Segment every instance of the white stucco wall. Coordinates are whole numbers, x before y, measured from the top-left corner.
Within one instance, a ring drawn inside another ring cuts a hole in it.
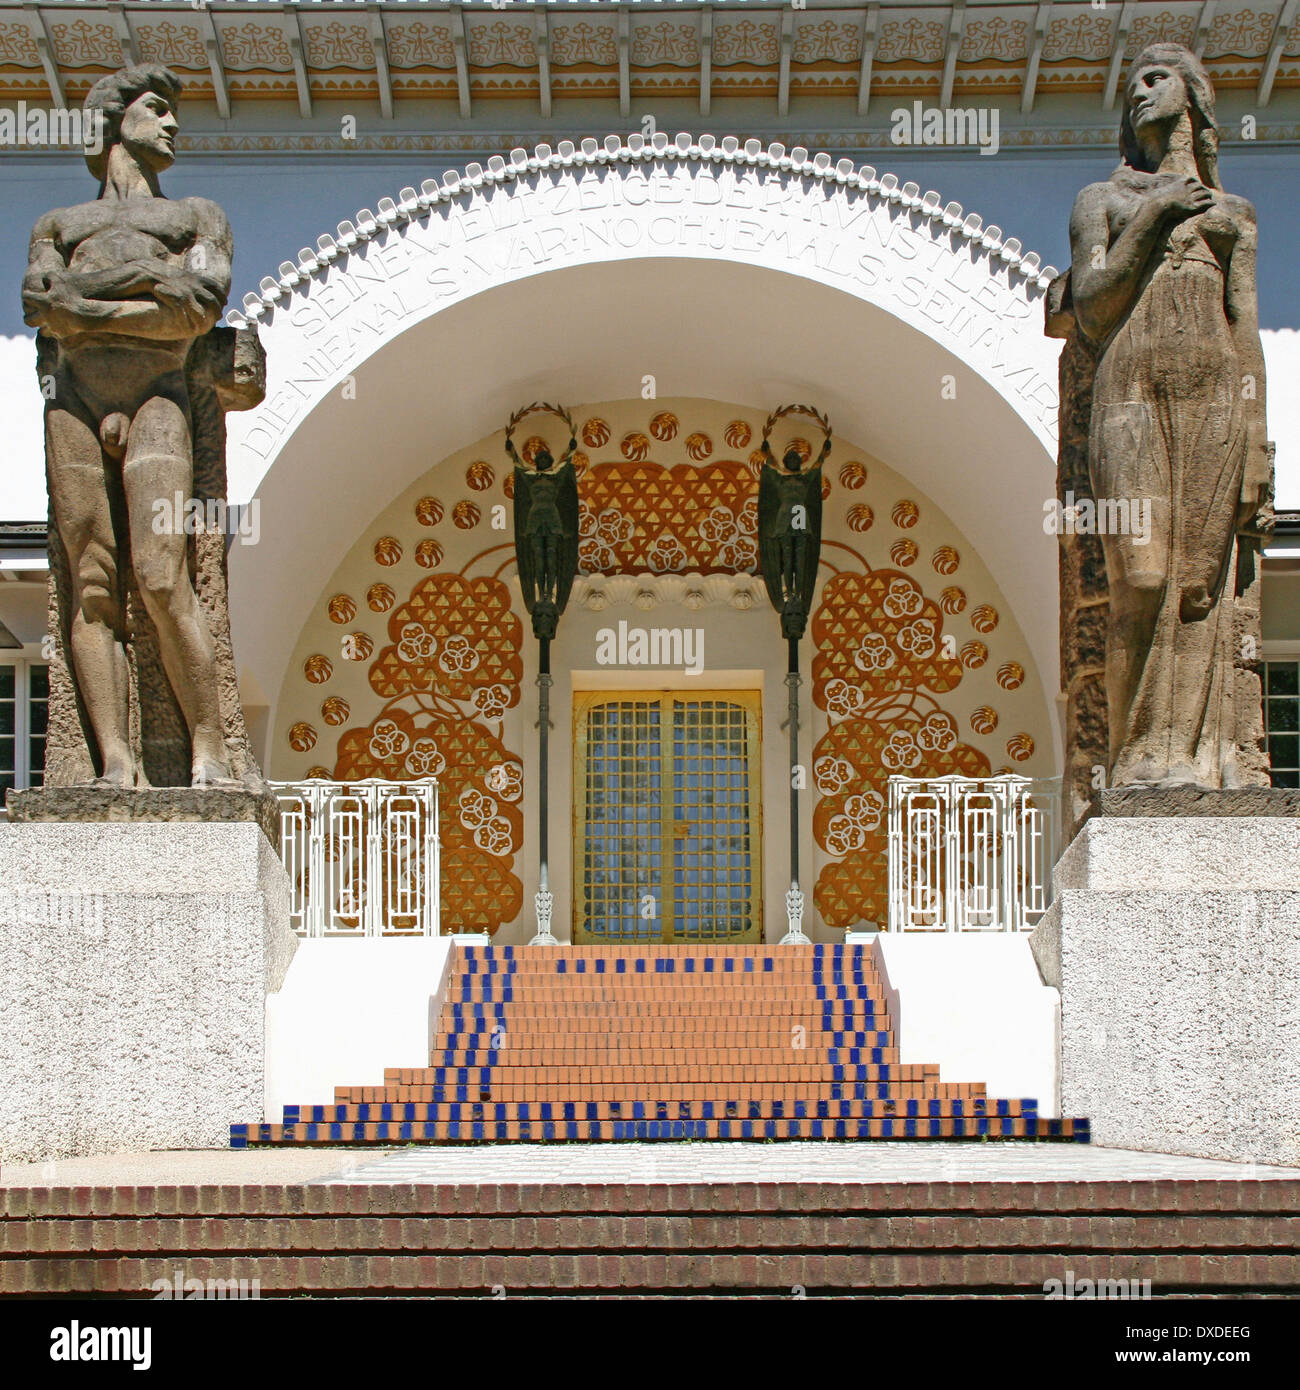
[[[883,933],[875,942],[876,958],[887,984],[887,998],[899,1045],[901,1064],[939,1064],[941,1082],[986,1082],[989,1097],[1037,1099],[1041,1116],[1059,1116],[1058,1046],[1060,1006],[1058,991],[1043,984],[1031,953],[1028,934]]]
[[[453,942],[448,937],[423,939],[302,939],[279,993],[267,997],[265,1118],[278,1123],[284,1105],[332,1103],[336,1085],[383,1085],[385,1067],[427,1067],[432,1032],[440,1009],[444,975]]]

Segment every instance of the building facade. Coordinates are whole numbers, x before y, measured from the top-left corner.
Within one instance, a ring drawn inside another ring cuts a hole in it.
[[[210,195],[228,210],[238,250],[229,322],[256,325],[269,357],[266,402],[230,420],[232,622],[248,724],[267,775],[283,783],[439,780],[439,928],[524,943],[537,927],[537,653],[515,571],[506,422],[529,401],[559,402],[576,422],[581,571],[554,645],[549,805],[556,934],[574,941],[776,940],[787,930],[789,761],[785,643],[756,571],[757,448],[775,408],[808,402],[832,420],[820,576],[804,654],[798,777],[806,929],[819,942],[889,923],[889,778],[1026,778],[1044,788],[1063,771],[1054,514],[1058,343],[1043,334],[1046,287],[1068,260],[1066,227],[1074,192],[1112,169],[1123,63],[1153,40],[1184,42],[1202,54],[1218,91],[1225,186],[1256,201],[1262,229],[1259,282],[1282,525],[1265,558],[1263,652],[1275,782],[1297,786],[1300,546],[1290,508],[1300,507],[1299,427],[1284,383],[1296,362],[1296,278],[1287,238],[1300,188],[1300,23],[1289,4],[966,4],[192,5],[0,4],[0,102],[29,112],[76,105],[94,78],[131,60],[166,61],[185,81],[179,163],[165,189]],[[0,326],[9,439],[0,558],[0,782],[20,786],[39,778],[45,639],[39,386],[17,303],[27,228],[45,208],[89,196],[79,149],[14,141],[1,153],[11,203],[0,259],[15,289]],[[557,417],[537,414],[520,427],[520,450],[567,444]],[[422,934],[429,921],[408,904],[377,919],[380,932]],[[772,440],[814,454],[821,436],[786,417]],[[319,929],[364,931],[350,897]]]

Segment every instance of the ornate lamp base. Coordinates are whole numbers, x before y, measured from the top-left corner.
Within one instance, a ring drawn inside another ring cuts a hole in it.
[[[551,932],[551,924],[553,905],[553,895],[547,890],[541,890],[535,896],[535,910],[537,921],[537,932],[528,944],[535,946],[555,946],[560,944]]]
[[[804,904],[804,896],[795,882],[786,893],[786,902],[788,931],[781,939],[780,944],[791,945],[812,945],[811,939],[802,931],[802,924]]]

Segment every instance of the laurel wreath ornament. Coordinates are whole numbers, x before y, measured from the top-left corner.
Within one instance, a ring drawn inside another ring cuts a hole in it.
[[[799,415],[810,418],[822,432],[824,446],[831,439],[832,429],[828,415],[818,411],[814,406],[803,404],[790,404],[774,410],[767,418],[762,433],[762,446],[765,452],[771,453],[768,443],[772,431],[781,420],[792,416]]]
[[[512,447],[515,430],[524,419],[533,414],[550,414],[561,420],[569,429],[570,445],[564,451],[558,460],[558,464],[565,463],[576,448],[576,427],[569,409],[550,403],[536,401],[513,412],[506,428],[505,439],[507,451]]]

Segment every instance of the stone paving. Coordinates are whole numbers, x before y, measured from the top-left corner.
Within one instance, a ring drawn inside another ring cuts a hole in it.
[[[339,1171],[313,1180],[321,1183],[590,1182],[664,1183],[709,1181],[784,1182],[1140,1181],[1166,1179],[1300,1179],[1300,1169],[1251,1165],[1172,1155],[1061,1144],[854,1142],[696,1143],[501,1145],[402,1148],[377,1158],[360,1152]]]
[[[913,1182],[954,1181],[1132,1181],[1162,1179],[1300,1179],[1300,1168],[1256,1166],[1171,1155],[1063,1144],[852,1142],[732,1143],[521,1144],[364,1150],[306,1146],[297,1149],[168,1151],[94,1156],[39,1164],[4,1164],[0,1171],[0,1187],[225,1185],[326,1183],[441,1184],[464,1182],[596,1182],[663,1183],[709,1181]]]

